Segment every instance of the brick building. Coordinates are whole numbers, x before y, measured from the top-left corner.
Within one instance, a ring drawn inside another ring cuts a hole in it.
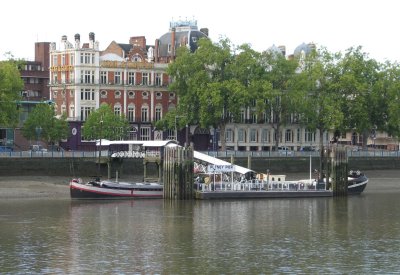
[[[197,40],[201,37],[206,37],[208,31],[203,29],[206,33],[197,30],[197,21],[180,21],[171,23],[169,32],[165,34],[155,41],[155,45],[148,45],[144,36],[134,36],[129,38],[129,43],[118,43],[113,41],[102,52],[99,48],[99,42],[95,40],[95,33],[89,33],[89,42],[83,44],[79,34],[75,34],[73,43],[69,42],[66,35],[62,36],[60,44],[50,43],[50,99],[54,101],[57,115],[67,114],[71,130],[71,136],[62,145],[75,150],[83,150],[93,147],[93,141],[86,141],[81,134],[82,125],[90,113],[101,105],[105,103],[111,106],[116,114],[126,115],[131,127],[128,138],[132,140],[146,140],[169,139],[175,138],[175,132],[171,130],[165,132],[155,131],[153,123],[161,119],[170,109],[175,108],[177,101],[176,93],[168,91],[169,78],[166,72],[168,64],[175,56],[175,51],[178,46],[186,46],[195,51]]]

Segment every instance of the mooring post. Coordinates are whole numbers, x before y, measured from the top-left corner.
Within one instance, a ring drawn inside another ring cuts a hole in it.
[[[334,196],[347,196],[348,190],[348,182],[347,178],[348,174],[348,159],[346,149],[342,146],[337,146],[333,147],[330,155],[332,171],[332,188]]]
[[[178,200],[193,199],[194,195],[193,187],[194,183],[193,176],[193,151],[192,147],[166,147],[164,150],[164,163],[163,168],[164,190],[164,199],[174,199]]]

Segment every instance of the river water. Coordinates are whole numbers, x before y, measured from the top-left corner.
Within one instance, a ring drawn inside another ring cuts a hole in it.
[[[8,199],[0,201],[0,274],[205,274],[269,274],[273,273],[320,274],[400,274],[400,171],[368,171],[370,181],[365,192],[360,196],[344,198],[277,199],[175,202],[160,200],[111,201],[82,202],[65,199]]]

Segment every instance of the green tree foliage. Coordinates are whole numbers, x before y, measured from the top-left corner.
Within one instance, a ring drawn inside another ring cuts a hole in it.
[[[348,49],[344,56],[337,65],[340,72],[340,76],[337,81],[338,91],[343,97],[342,106],[342,111],[344,115],[344,125],[345,129],[356,132],[363,135],[364,146],[370,132],[374,127],[376,121],[380,120],[381,111],[378,102],[374,100],[374,93],[380,93],[385,91],[375,89],[375,85],[378,85],[380,68],[378,63],[374,59],[370,59],[366,53],[362,52],[362,47]]]
[[[31,140],[36,140],[38,139],[46,142],[49,144],[53,144],[57,143],[62,139],[66,139],[68,136],[68,123],[65,115],[60,118],[56,118],[53,106],[45,103],[41,103],[35,106],[35,107],[29,115],[23,126],[22,131],[24,137]]]
[[[303,97],[303,89],[299,82],[297,70],[299,65],[299,62],[297,58],[287,59],[282,54],[274,52],[267,51],[262,54],[261,63],[264,69],[264,73],[262,77],[259,81],[261,81],[263,89],[258,91],[262,91],[261,99],[263,99],[266,107],[264,111],[267,121],[275,131],[275,147],[277,147],[281,141],[281,127],[292,122],[292,116],[297,112]]]
[[[84,124],[82,129],[83,135],[86,139],[97,139],[120,140],[126,138],[128,132],[130,127],[129,123],[125,117],[115,114],[112,109],[109,105],[103,104],[96,111],[91,112]]]
[[[17,106],[17,102],[20,98],[20,93],[23,88],[23,82],[19,73],[17,63],[12,60],[7,61],[0,61],[0,125],[3,126],[13,127],[17,125],[19,116],[19,112]]]
[[[301,73],[302,80],[303,80],[306,93],[300,111],[300,122],[311,132],[318,130],[320,142],[320,150],[323,154],[322,145],[323,147],[323,134],[327,131],[341,127],[343,122],[343,114],[341,110],[342,102],[343,98],[336,88],[338,76],[338,69],[336,65],[339,55],[330,53],[326,49],[322,48],[321,50],[313,52],[306,58]]]
[[[234,48],[228,39],[222,39],[216,44],[207,39],[200,39],[197,51],[192,53],[185,47],[179,48],[175,62],[169,65],[167,72],[173,79],[169,89],[177,93],[179,101],[176,109],[171,111],[157,124],[157,128],[170,129],[175,128],[176,116],[180,118],[177,126],[179,130],[186,124],[194,124],[206,128],[213,127],[220,130],[221,149],[225,150],[225,127],[230,122],[243,123],[242,118],[244,112],[248,118],[256,118],[258,121],[245,121],[253,123],[269,123],[275,131],[275,147],[282,141],[281,128],[292,123],[299,123],[312,133],[319,131],[321,153],[324,140],[323,134],[331,131],[340,132],[355,131],[363,134],[365,142],[372,129],[385,131],[396,136],[400,133],[400,120],[399,101],[400,75],[398,65],[387,63],[384,67],[363,52],[361,47],[351,48],[344,54],[328,52],[324,47],[305,56],[300,55],[289,59],[276,52],[267,51],[260,53],[253,50],[246,44]]]
[[[246,88],[240,80],[240,70],[233,64],[236,57],[233,53],[233,47],[227,39],[220,40],[219,43],[213,43],[207,39],[200,39],[198,49],[193,54],[184,48],[180,48],[175,62],[169,66],[167,71],[169,75],[173,77],[173,82],[170,86],[171,90],[176,92],[179,98],[179,104],[176,111],[176,115],[180,116],[185,114],[185,118],[180,120],[179,126],[189,123],[199,125],[204,128],[213,127],[220,130],[221,138],[221,146],[224,151],[225,147],[225,125],[234,117],[238,117],[240,110],[239,108],[246,99]],[[172,128],[171,123],[168,128]],[[167,119],[171,122],[171,118]]]
[[[377,106],[376,110],[380,110],[380,112],[376,111],[375,118],[375,129],[382,131],[386,131],[390,135],[399,138],[400,136],[400,68],[400,64],[386,62],[382,67],[380,80],[374,91],[374,96],[373,100]]]

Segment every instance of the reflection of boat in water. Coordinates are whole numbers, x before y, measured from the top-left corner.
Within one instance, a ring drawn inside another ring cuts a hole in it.
[[[70,192],[71,198],[76,199],[102,199],[106,198],[111,199],[144,198],[163,198],[163,186],[157,183],[133,183],[123,182],[101,181],[97,179],[85,183],[80,179],[73,179],[70,183]]]

